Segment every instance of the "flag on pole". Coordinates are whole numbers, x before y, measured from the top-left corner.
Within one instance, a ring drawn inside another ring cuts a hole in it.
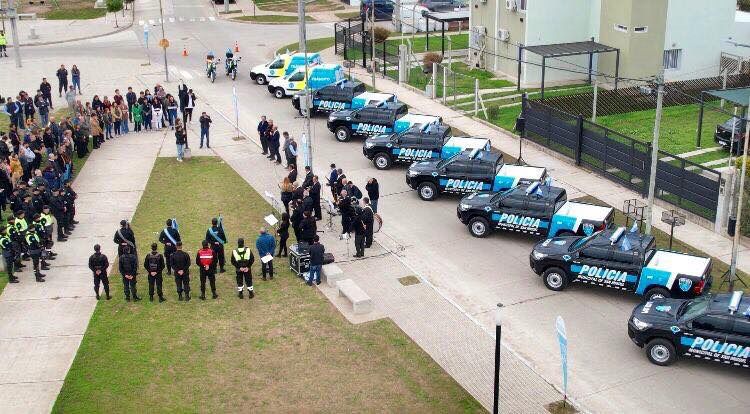
[[[172,218],[172,227],[174,230],[178,230],[178,223],[176,218]]]
[[[568,376],[567,361],[567,356],[568,344],[566,330],[564,321],[561,316],[557,316],[555,325],[560,349],[561,358],[562,372],[563,388],[564,398],[567,399],[567,380]]]
[[[638,221],[634,222],[630,230],[631,233],[637,233],[638,231]]]
[[[233,86],[232,91],[232,98],[236,120],[238,120],[239,116],[239,112],[238,97],[236,91],[236,87]]]
[[[628,251],[632,249],[632,245],[629,240],[626,234],[624,238],[623,236],[623,241],[621,245],[621,250],[626,251]]]

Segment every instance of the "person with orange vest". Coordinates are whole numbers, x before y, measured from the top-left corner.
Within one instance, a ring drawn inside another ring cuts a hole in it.
[[[213,249],[210,248],[207,240],[202,241],[202,248],[197,253],[196,258],[196,262],[200,269],[200,286],[201,292],[200,299],[205,301],[205,291],[206,279],[208,279],[210,284],[213,299],[219,298],[216,292],[215,277],[217,262],[216,254]]]

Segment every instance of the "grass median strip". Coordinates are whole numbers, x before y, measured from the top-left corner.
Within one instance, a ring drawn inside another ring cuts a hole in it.
[[[334,46],[334,37],[328,37],[326,38],[320,38],[307,40],[306,44],[308,53],[319,52]],[[281,54],[282,53],[297,51],[299,51],[299,42],[288,44],[277,49],[277,53]]]
[[[284,261],[277,259],[277,277],[272,281],[260,281],[258,259],[254,266],[256,298],[237,300],[233,273],[218,274],[219,300],[198,301],[197,269],[193,268],[193,301],[177,302],[173,280],[165,276],[164,286],[168,301],[162,304],[143,302],[135,304],[123,301],[119,275],[111,277],[114,300],[99,303],[52,412],[103,412],[117,406],[117,411],[146,412],[153,411],[198,412],[210,407],[212,411],[339,412],[480,412],[485,410],[389,319],[357,325],[350,324],[316,289],[308,287],[291,274]],[[167,158],[158,158],[133,220],[141,259],[168,217],[177,217],[187,252],[194,254],[211,218],[222,212],[231,247],[241,235],[251,246],[270,206],[227,165],[218,158],[200,156],[182,164]],[[146,277],[139,276],[139,292],[147,297]]]
[[[246,22],[256,23],[279,24],[292,24],[297,23],[299,19],[297,16],[279,15],[259,15],[255,16],[241,16],[232,18],[232,20]],[[307,15],[305,21],[310,22],[315,22],[315,19]]]

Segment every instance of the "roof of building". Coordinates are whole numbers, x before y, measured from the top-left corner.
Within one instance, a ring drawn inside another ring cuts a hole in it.
[[[427,19],[445,23],[451,22],[462,21],[468,21],[470,17],[470,11],[467,7],[467,9],[457,10],[459,11],[437,12],[431,12],[424,15]]]
[[[736,88],[732,89],[713,90],[704,91],[704,93],[733,103],[741,107],[748,107],[750,100],[750,88]]]
[[[541,56],[546,57],[557,57],[578,55],[585,54],[611,52],[619,50],[613,47],[602,44],[592,41],[585,41],[583,42],[576,42],[553,44],[530,46],[525,46],[524,49]]]

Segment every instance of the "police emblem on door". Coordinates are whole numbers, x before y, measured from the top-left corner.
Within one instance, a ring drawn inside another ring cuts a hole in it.
[[[686,292],[691,288],[692,284],[693,283],[691,279],[687,278],[680,278],[678,281],[678,285],[680,289],[684,292]]]
[[[582,228],[585,235],[588,236],[592,235],[594,231],[594,225],[590,223],[585,223]]]

